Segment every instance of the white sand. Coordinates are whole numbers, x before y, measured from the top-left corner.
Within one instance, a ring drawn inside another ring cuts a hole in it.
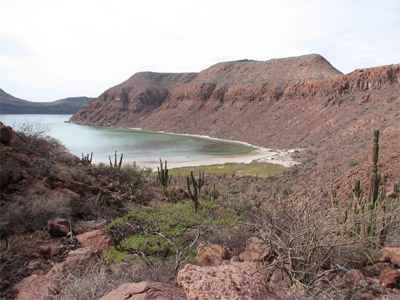
[[[256,149],[247,154],[233,155],[227,156],[215,157],[193,160],[188,159],[180,161],[168,161],[168,168],[173,168],[195,166],[219,164],[232,163],[250,163],[253,161],[277,164],[287,167],[291,167],[300,163],[292,159],[292,154],[296,151],[300,151],[300,149],[280,150],[274,150],[255,146],[245,142],[237,141],[215,138],[204,135],[183,134],[179,134],[161,131],[156,131],[165,134],[169,134],[201,137],[210,139],[240,143],[256,148]],[[155,169],[159,166],[159,162],[136,162],[139,167],[147,167]],[[143,130],[140,128],[129,128],[136,130]],[[124,161],[127,163],[133,163],[129,161]]]

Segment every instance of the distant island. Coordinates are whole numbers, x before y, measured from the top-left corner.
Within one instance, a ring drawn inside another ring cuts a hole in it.
[[[74,114],[83,106],[93,98],[86,97],[72,97],[58,100],[51,102],[33,102],[25,100],[20,99],[13,96],[0,89],[0,114]]]

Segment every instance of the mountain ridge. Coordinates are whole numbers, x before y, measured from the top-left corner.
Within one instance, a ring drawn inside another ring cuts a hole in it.
[[[49,102],[33,102],[17,98],[5,92],[4,90],[0,89],[0,113],[3,114],[73,114],[77,112],[81,107],[93,98],[85,97],[70,97]]]
[[[396,113],[400,104],[400,65],[391,65],[357,70],[348,74],[342,74],[321,56],[313,55],[271,60],[263,62],[246,61],[219,63],[199,73],[168,74],[150,73],[137,73],[123,83],[105,91],[100,97],[92,100],[83,107],[71,118],[71,122],[80,124],[106,126],[135,127],[147,130],[189,134],[199,134],[213,137],[240,141],[268,148],[307,148],[312,146],[337,148],[345,144],[353,144],[366,139],[367,133],[378,127],[385,131],[384,140],[395,136],[398,129],[394,124],[400,124],[400,116]],[[164,81],[162,85],[156,86],[159,80]]]

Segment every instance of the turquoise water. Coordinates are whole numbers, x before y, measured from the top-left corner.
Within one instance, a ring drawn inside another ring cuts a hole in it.
[[[93,152],[93,162],[98,163],[102,162],[108,164],[109,156],[114,157],[115,150],[124,155],[124,162],[135,162],[143,166],[145,165],[154,167],[158,162],[159,158],[174,163],[207,161],[211,158],[236,155],[241,154],[245,154],[255,149],[245,144],[193,136],[169,134],[129,129],[88,126],[65,123],[72,115],[0,115],[0,121],[6,124],[17,128],[23,123],[38,124],[48,130],[48,135],[59,140],[68,148],[69,152],[81,157],[82,153],[87,154]]]

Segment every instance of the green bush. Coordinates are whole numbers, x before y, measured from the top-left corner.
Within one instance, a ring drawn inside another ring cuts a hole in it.
[[[174,272],[176,273],[183,264],[194,258],[197,245],[202,237],[214,230],[221,229],[230,231],[234,222],[233,214],[219,207],[213,202],[202,200],[198,211],[199,212],[195,213],[191,202],[171,204],[166,204],[159,207],[135,207],[124,217],[116,219],[108,225],[108,229],[115,242],[115,246],[106,251],[107,257],[118,261],[131,259],[133,255],[142,259],[147,263],[151,263],[152,260],[165,261],[174,260]]]

